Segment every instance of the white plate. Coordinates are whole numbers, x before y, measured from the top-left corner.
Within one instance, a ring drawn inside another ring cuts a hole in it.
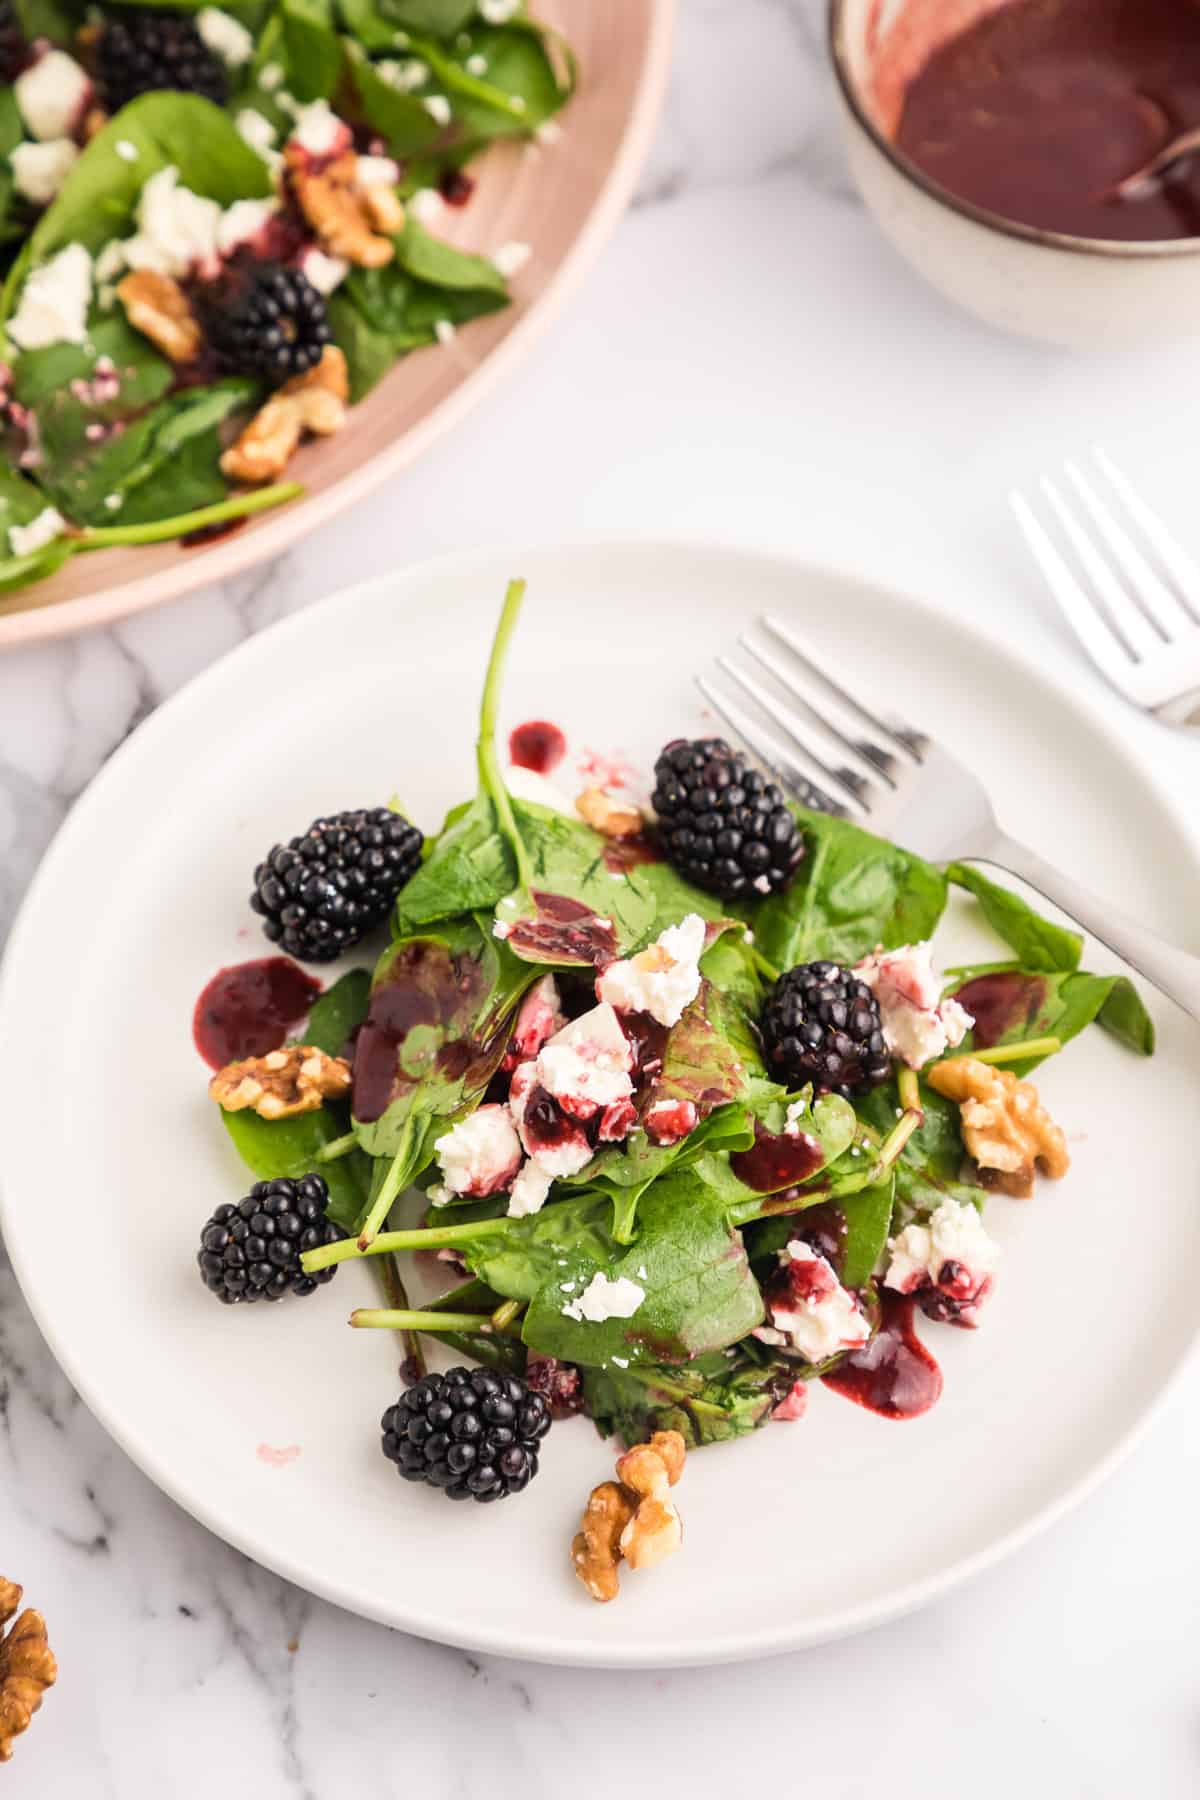
[[[856,673],[974,760],[1012,829],[1180,939],[1196,914],[1197,840],[1102,726],[1014,658],[908,600],[788,561],[666,545],[593,545],[444,560],[338,596],[253,639],[151,717],[81,799],[45,860],[12,936],[0,990],[0,1163],[6,1243],[35,1316],[72,1381],[115,1438],[156,1482],[214,1531],[297,1583],[388,1624],[467,1646],[541,1659],[627,1666],[720,1660],[808,1644],[891,1617],[944,1591],[1057,1515],[1114,1462],[1178,1368],[1193,1334],[1200,1223],[1191,1140],[1198,1031],[1161,1004],[1159,1058],[1144,1064],[1094,1030],[1047,1069],[1043,1089],[1073,1142],[1074,1170],[1025,1204],[995,1200],[988,1217],[1005,1250],[1000,1282],[977,1334],[923,1326],[946,1375],[941,1405],[915,1423],[886,1423],[818,1387],[806,1419],[691,1458],[681,1490],[685,1552],[653,1574],[627,1576],[619,1604],[598,1608],[571,1577],[566,1554],[584,1497],[612,1459],[585,1420],[555,1427],[538,1482],[513,1505],[465,1509],[400,1483],[378,1451],[377,1417],[397,1394],[396,1346],[388,1334],[350,1332],[343,1320],[374,1289],[368,1270],[353,1266],[304,1304],[222,1310],[201,1287],[192,1259],[201,1220],[246,1180],[211,1108],[189,1033],[193,1000],[213,970],[262,948],[243,896],[263,848],[323,811],[400,795],[425,827],[472,787],[472,742],[481,669],[507,575],[531,579],[504,706],[504,725],[546,715],[568,727],[574,748],[622,749],[648,764],[663,740],[698,724],[689,672],[761,608],[793,612]],[[957,908],[946,952],[990,947]],[[260,1459],[258,1446],[301,1449],[280,1467]]]

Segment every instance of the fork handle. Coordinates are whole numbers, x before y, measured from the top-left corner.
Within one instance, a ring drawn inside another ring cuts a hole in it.
[[[1017,841],[998,831],[985,847],[975,852],[976,858],[1022,878],[1138,972],[1191,1017],[1200,1021],[1200,959],[1139,926]]]

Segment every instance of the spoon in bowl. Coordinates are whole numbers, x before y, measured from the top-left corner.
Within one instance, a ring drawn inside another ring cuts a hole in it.
[[[1178,162],[1200,152],[1200,126],[1195,126],[1174,137],[1139,168],[1116,184],[1110,191],[1111,197],[1117,199],[1136,198]]]

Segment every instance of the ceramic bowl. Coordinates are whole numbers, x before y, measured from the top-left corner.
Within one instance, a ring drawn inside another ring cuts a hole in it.
[[[907,87],[935,46],[1009,0],[829,0],[829,39],[853,173],[865,200],[888,239],[934,287],[990,324],[1011,332],[1076,349],[1125,347],[1200,333],[1200,239],[1128,243],[1044,231],[992,214],[946,191],[897,148],[894,139]]]

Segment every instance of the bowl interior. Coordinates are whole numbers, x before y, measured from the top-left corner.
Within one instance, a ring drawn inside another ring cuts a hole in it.
[[[860,105],[882,136],[890,142],[895,138],[907,88],[937,47],[1007,5],[1011,0],[836,0],[833,8],[835,54],[839,54]]]

